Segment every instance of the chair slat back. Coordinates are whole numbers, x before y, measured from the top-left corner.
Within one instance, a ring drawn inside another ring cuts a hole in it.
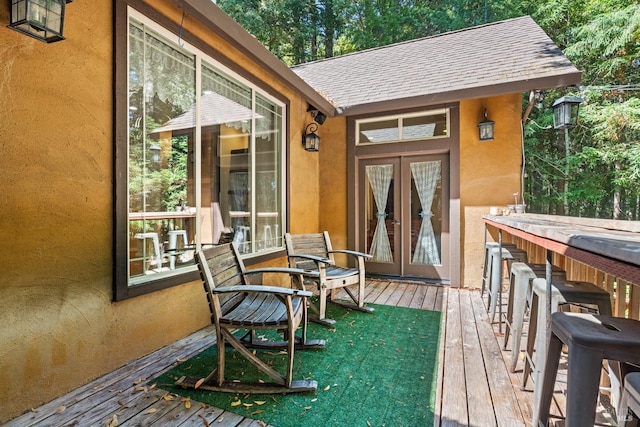
[[[224,307],[232,306],[234,300],[243,298],[237,294],[213,294],[213,289],[245,284],[244,275],[244,268],[236,250],[231,243],[206,249],[201,251],[196,254],[196,259],[203,282],[204,289],[208,299],[210,311],[212,316],[212,322],[224,314]]]
[[[288,255],[290,256],[297,253],[317,256],[319,257],[332,259],[332,256],[327,252],[331,249],[327,232],[323,233],[305,234],[286,234],[285,237]],[[292,262],[292,258],[289,258],[290,263],[290,267],[312,270],[317,268],[315,261],[307,260],[301,258],[296,258]]]

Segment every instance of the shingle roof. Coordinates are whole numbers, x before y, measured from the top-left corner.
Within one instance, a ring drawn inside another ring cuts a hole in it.
[[[350,114],[389,109],[389,105],[401,101],[405,107],[455,101],[472,98],[579,84],[581,73],[568,59],[531,17],[526,16],[485,25],[340,56],[293,67],[293,71],[334,104],[339,114]]]

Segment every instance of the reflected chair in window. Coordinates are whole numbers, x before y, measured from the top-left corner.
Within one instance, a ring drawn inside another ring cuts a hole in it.
[[[237,393],[284,393],[313,391],[317,389],[317,382],[312,380],[292,380],[294,354],[296,349],[324,349],[324,340],[307,340],[307,298],[313,294],[302,289],[302,270],[285,268],[269,268],[246,270],[233,243],[213,247],[196,253],[196,259],[203,282],[217,338],[217,366],[206,378],[180,378],[175,384],[188,388]],[[271,382],[239,382],[225,378],[225,366],[238,362],[226,362],[225,343],[230,344],[241,356],[270,378]],[[281,273],[290,275],[292,288],[249,284],[248,276],[260,273]],[[273,349],[276,354],[285,353],[287,358],[286,373],[282,374],[260,358],[261,352],[251,348]],[[256,331],[276,330],[283,334],[284,340],[277,342],[258,338]],[[300,328],[300,336],[294,333]]]
[[[328,232],[323,233],[294,235],[289,233],[285,233],[285,240],[290,267],[313,272],[314,276],[306,276],[306,283],[315,282],[319,295],[319,308],[312,307],[317,313],[317,317],[312,318],[313,321],[330,326],[335,324],[335,320],[326,318],[326,300],[335,304],[365,312],[374,312],[373,308],[364,305],[365,289],[365,260],[371,258],[371,255],[350,250],[333,250]],[[355,267],[337,266],[334,257],[336,253],[345,254],[355,260]],[[353,303],[335,299],[338,289],[344,290]],[[349,288],[350,286],[355,288],[356,294]]]

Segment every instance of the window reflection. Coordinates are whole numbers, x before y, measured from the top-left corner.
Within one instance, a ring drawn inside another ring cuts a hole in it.
[[[249,254],[281,246],[282,220],[282,107],[258,93],[252,88],[204,61],[201,68],[201,93],[196,96],[196,56],[155,34],[143,24],[133,20],[130,27],[129,100],[129,275],[131,284],[143,282],[148,275],[171,275],[193,265],[194,250],[200,245],[212,245],[235,240],[242,253]]]

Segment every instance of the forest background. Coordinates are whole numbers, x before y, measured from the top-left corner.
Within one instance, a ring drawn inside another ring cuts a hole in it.
[[[217,4],[286,64],[293,65],[475,26],[530,14],[583,74],[581,87],[549,90],[535,94],[536,104],[523,127],[524,143],[524,198],[528,212],[562,215],[633,220],[640,219],[640,8],[637,0],[380,0],[218,0]],[[551,103],[565,94],[582,97],[579,125],[567,131],[553,129]],[[523,94],[523,112],[530,95]]]

